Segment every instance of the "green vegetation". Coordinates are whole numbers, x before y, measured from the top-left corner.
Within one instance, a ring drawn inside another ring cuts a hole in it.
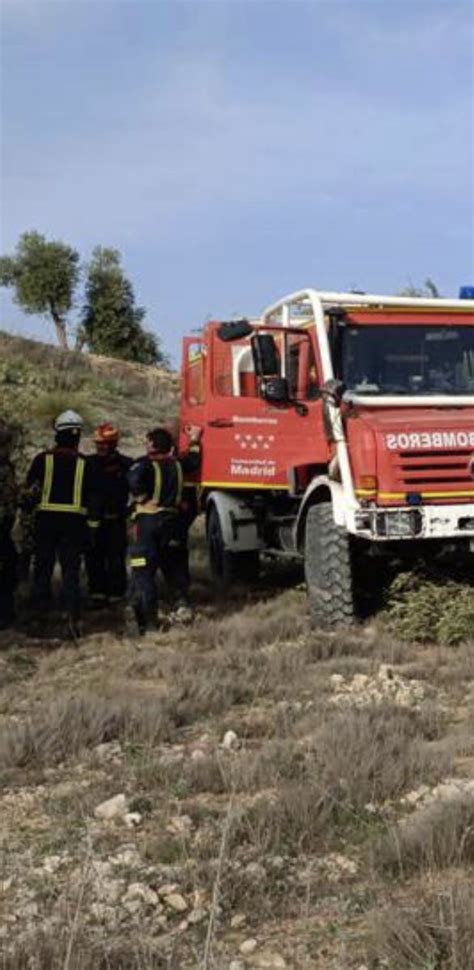
[[[15,255],[1,257],[0,262],[0,284],[14,289],[15,301],[25,313],[32,314],[49,315],[53,320],[59,345],[64,348],[68,347],[67,330],[67,315],[70,311],[73,303],[74,295],[79,279],[79,254],[74,249],[60,241],[47,241],[45,237],[36,231],[23,233],[17,245]]]
[[[430,642],[448,645],[456,645],[474,635],[474,590],[464,584],[446,580],[445,576],[426,577],[416,572],[400,573],[391,584],[389,594],[388,617],[393,632],[404,641]]]
[[[87,434],[99,420],[112,419],[118,423],[127,442],[127,447],[141,449],[144,432],[152,421],[169,420],[175,416],[177,400],[177,378],[171,373],[142,365],[59,349],[34,341],[13,337],[0,331],[0,417],[16,430],[19,455],[25,460],[34,451],[50,443],[53,422],[58,413],[68,408],[76,409],[84,418]]]
[[[68,334],[75,329],[68,318],[77,299],[77,290],[81,276],[85,272],[85,304],[82,311],[81,323],[76,335],[76,346],[79,351],[87,344],[89,351],[149,365],[165,362],[157,337],[142,326],[146,313],[145,308],[136,306],[133,288],[123,271],[120,253],[115,249],[96,247],[88,265],[82,270],[78,251],[59,240],[49,241],[37,231],[25,232],[20,238],[14,254],[0,257],[0,285],[13,289],[15,301],[25,313],[49,316],[54,324],[59,347],[68,349]]]
[[[103,354],[113,357],[131,360],[146,364],[153,364],[163,360],[157,340],[153,334],[143,330],[142,323],[145,316],[145,309],[135,306],[135,299],[131,282],[125,277],[121,263],[121,257],[117,250],[97,247],[87,268],[87,276],[85,292],[86,302],[82,315],[81,335],[92,352]]]

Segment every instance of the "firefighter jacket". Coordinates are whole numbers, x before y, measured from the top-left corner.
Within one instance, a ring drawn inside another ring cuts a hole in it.
[[[56,447],[51,450],[39,453],[33,460],[27,475],[27,483],[30,494],[34,496],[34,504],[37,512],[59,512],[83,516],[87,514],[91,496],[91,473],[87,466],[85,457],[72,448]]]
[[[133,463],[132,459],[115,450],[110,455],[91,455],[86,458],[86,464],[90,478],[89,525],[95,525],[105,520],[125,519],[127,514],[127,508],[129,492],[127,473]]]
[[[18,489],[15,474],[14,465],[7,459],[0,459],[0,531],[10,531],[14,523],[18,504]]]
[[[199,443],[190,444],[188,453],[180,457],[158,455],[152,452],[133,463],[128,474],[128,479],[132,495],[140,499],[136,509],[137,513],[147,502],[155,509],[181,509],[184,485],[184,476],[198,471],[201,459],[201,448]]]

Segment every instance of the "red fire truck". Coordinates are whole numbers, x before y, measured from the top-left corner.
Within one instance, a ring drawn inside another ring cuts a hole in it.
[[[451,545],[462,555],[474,552],[474,300],[403,298],[353,293],[322,292],[310,289],[283,297],[267,308],[259,319],[207,323],[200,336],[185,338],[182,371],[181,427],[190,424],[203,426],[203,460],[198,482],[206,517],[210,566],[221,583],[254,579],[261,552],[303,557],[313,621],[326,626],[350,622],[357,614],[355,579],[361,571],[361,555],[420,551],[420,543],[430,542],[430,550]]]

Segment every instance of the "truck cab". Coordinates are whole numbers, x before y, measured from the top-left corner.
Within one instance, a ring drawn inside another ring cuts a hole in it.
[[[385,297],[373,295],[329,293],[308,289],[285,297],[268,307],[258,319],[208,323],[199,337],[184,338],[180,423],[203,426],[203,459],[198,483],[206,519],[211,568],[220,583],[254,578],[260,552],[303,557],[312,617],[320,625],[350,622],[357,614],[355,564],[361,554],[417,547],[421,543],[455,543],[465,552],[474,546],[474,301]]]

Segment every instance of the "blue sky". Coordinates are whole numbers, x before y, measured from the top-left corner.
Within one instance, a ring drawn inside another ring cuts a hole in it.
[[[361,288],[374,292],[395,292],[411,278],[418,283],[431,275],[446,295],[456,294],[460,283],[473,282],[473,5],[463,0],[188,0],[3,0],[2,59],[2,251],[11,251],[20,233],[32,228],[75,245],[86,259],[96,243],[120,248],[139,301],[148,308],[148,326],[162,337],[164,348],[178,359],[180,337],[210,316],[255,312],[287,291],[311,285],[327,289]],[[23,333],[53,336],[49,325],[36,318],[23,316],[4,293],[0,326]]]

